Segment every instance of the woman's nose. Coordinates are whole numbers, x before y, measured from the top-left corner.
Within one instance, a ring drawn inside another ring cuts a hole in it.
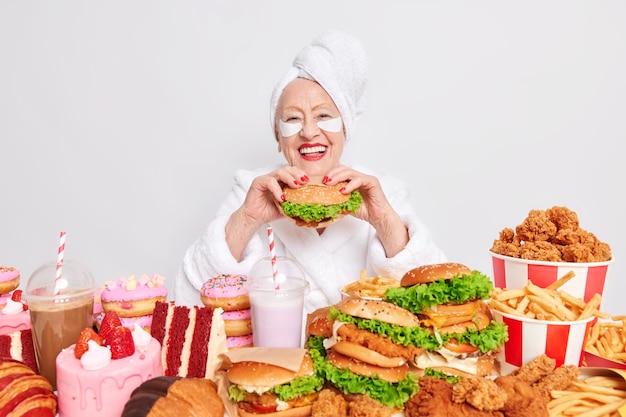
[[[303,124],[303,126],[300,132],[301,136],[307,139],[311,139],[315,137],[319,134],[320,130],[320,129],[315,120],[305,120]]]

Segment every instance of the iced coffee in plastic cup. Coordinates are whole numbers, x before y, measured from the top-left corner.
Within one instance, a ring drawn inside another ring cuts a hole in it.
[[[56,390],[56,358],[62,349],[66,348],[75,343],[83,329],[93,326],[93,313],[94,293],[96,288],[95,281],[91,273],[81,264],[71,261],[66,261],[63,266],[63,272],[60,283],[55,280],[57,263],[53,262],[42,265],[29,278],[25,291],[25,296],[31,316],[33,339],[38,367],[41,375],[47,378]]]
[[[278,274],[275,278],[270,257],[260,260],[251,268],[246,285],[248,289],[252,315],[253,343],[255,347],[301,347],[304,315],[304,297],[310,290],[309,284],[300,268],[293,260],[283,257],[277,257]]]

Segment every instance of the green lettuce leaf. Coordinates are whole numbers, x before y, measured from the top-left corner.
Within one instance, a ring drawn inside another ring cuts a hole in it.
[[[508,328],[502,323],[493,321],[485,328],[481,330],[469,329],[462,333],[431,333],[428,329],[420,327],[404,327],[382,322],[376,319],[363,319],[341,313],[337,308],[330,307],[329,318],[352,324],[361,329],[386,337],[399,344],[406,346],[417,346],[430,351],[437,351],[451,339],[455,339],[459,344],[467,343],[478,348],[483,353],[490,352],[503,345],[508,339]]]
[[[353,191],[347,201],[343,203],[328,206],[324,206],[319,204],[298,204],[287,201],[280,204],[285,215],[292,217],[300,218],[308,222],[314,221],[319,222],[325,219],[333,219],[341,213],[346,213],[348,212],[355,213],[362,203],[362,195],[357,191]]]
[[[287,401],[300,396],[307,395],[322,389],[324,384],[324,379],[318,374],[316,373],[309,376],[301,376],[296,378],[288,383],[274,387],[269,391],[276,394],[280,400]],[[244,389],[237,385],[233,384],[229,388],[229,399],[236,402],[242,401],[247,393]]]
[[[426,284],[419,284],[408,287],[389,287],[385,293],[385,300],[408,310],[416,314],[418,314],[436,305],[452,303],[461,304],[478,299],[487,299],[493,289],[493,283],[489,277],[478,271],[472,271],[471,275],[462,275],[446,280],[440,280]]]

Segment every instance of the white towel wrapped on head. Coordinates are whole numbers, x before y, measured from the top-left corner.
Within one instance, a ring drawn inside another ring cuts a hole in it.
[[[271,126],[274,132],[276,122],[275,118],[277,103],[285,87],[296,78],[305,78],[318,82],[327,92],[333,100],[341,115],[346,133],[346,140],[351,137],[356,120],[365,112],[365,90],[367,82],[367,59],[363,46],[355,36],[333,30],[324,33],[315,39],[312,43],[301,50],[293,61],[293,66],[275,87],[270,102],[270,116]]]

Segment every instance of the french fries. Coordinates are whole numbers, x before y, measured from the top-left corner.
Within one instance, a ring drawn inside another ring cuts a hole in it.
[[[551,391],[551,399],[547,405],[550,417],[569,416],[589,417],[612,416],[619,416],[619,408],[626,404],[626,380],[617,376],[594,376],[575,381],[565,390],[555,390]]]
[[[341,291],[347,294],[353,294],[360,297],[381,298],[383,297],[386,290],[390,287],[400,287],[400,281],[396,279],[376,276],[372,277],[367,277],[365,270],[362,270],[359,279],[351,282],[342,287]]]
[[[596,294],[587,302],[560,289],[563,285],[573,277],[575,273],[571,271],[546,288],[541,288],[529,281],[524,288],[512,289],[505,289],[495,288],[488,303],[493,309],[516,316],[551,321],[576,321],[588,319],[593,316],[606,318],[608,315],[597,310],[602,300],[600,294]]]
[[[604,321],[599,321],[592,326],[590,333],[585,346],[585,350],[600,357],[619,362],[626,363],[626,316],[613,316],[610,320]]]

